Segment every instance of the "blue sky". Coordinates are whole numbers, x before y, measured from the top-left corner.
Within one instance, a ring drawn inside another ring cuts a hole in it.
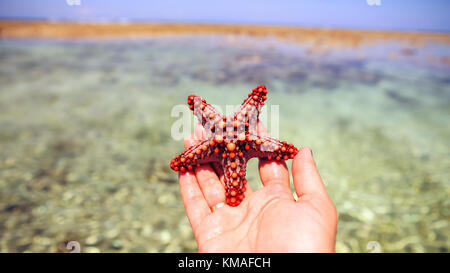
[[[224,1],[214,0],[205,1],[199,0],[81,0],[81,5],[70,5],[66,3],[74,0],[0,0],[0,18],[33,18],[59,20],[92,21],[136,20],[145,21],[223,23],[277,24],[322,27],[334,27],[401,30],[425,30],[450,31],[450,0],[283,0],[228,0]],[[367,5],[371,2],[381,1],[381,5]]]

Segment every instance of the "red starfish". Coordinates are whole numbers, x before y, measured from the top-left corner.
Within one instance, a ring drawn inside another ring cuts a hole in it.
[[[278,160],[283,160],[292,159],[297,154],[298,150],[293,144],[288,144],[271,137],[259,135],[256,130],[260,112],[263,105],[267,97],[267,88],[263,85],[259,85],[250,92],[247,97],[233,116],[226,117],[217,112],[211,105],[206,103],[206,100],[194,95],[190,95],[187,100],[189,107],[205,129],[206,133],[206,140],[187,149],[172,160],[170,165],[173,170],[182,172],[193,169],[203,164],[216,161],[220,163],[223,168],[224,176],[223,180],[227,204],[231,206],[238,206],[244,198],[245,186],[247,182],[245,178],[246,172],[246,164],[249,159],[254,157]]]

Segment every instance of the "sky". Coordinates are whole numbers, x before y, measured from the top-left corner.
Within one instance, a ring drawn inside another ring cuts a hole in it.
[[[0,18],[35,19],[82,21],[140,21],[163,22],[232,23],[307,26],[312,27],[331,27],[365,29],[439,31],[450,32],[450,0],[271,0],[177,0],[39,0],[0,0]]]

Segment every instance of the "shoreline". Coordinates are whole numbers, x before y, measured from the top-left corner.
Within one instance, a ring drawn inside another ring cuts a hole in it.
[[[147,37],[174,35],[241,35],[261,37],[275,37],[281,40],[302,44],[310,45],[317,48],[357,48],[363,45],[369,45],[383,42],[398,41],[406,43],[412,46],[420,47],[429,42],[433,42],[445,44],[450,44],[450,33],[428,32],[410,32],[388,31],[317,28],[285,26],[241,25],[193,24],[165,23],[104,23],[29,21],[0,20],[0,38],[59,38],[68,39],[91,38],[124,38]]]

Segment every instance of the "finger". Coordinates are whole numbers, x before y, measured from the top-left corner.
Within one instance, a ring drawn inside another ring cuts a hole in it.
[[[284,186],[289,189],[289,173],[285,162],[282,160],[278,161],[274,160],[259,159],[259,172],[261,180],[264,186],[267,186],[273,184],[280,184]]]
[[[253,193],[253,191],[249,183],[248,183],[244,185],[245,189],[246,189],[245,196],[247,196]]]
[[[222,167],[220,163],[216,162],[212,162],[211,164],[215,173],[216,173],[218,177],[220,182],[223,184],[224,178],[224,172]]]
[[[220,203],[225,201],[225,192],[224,188],[217,175],[210,164],[206,164],[200,166],[195,169],[195,174],[201,190],[208,204],[211,208]]]
[[[289,180],[289,173],[286,164],[283,160],[273,160],[259,159],[259,171],[261,180],[264,186],[277,183],[282,185],[290,189]],[[268,132],[260,121],[258,124],[258,134],[264,136],[269,136]]]
[[[194,145],[199,143],[203,140],[204,136],[204,127],[197,123],[195,126],[194,130],[194,134],[188,135],[190,136],[185,137],[184,141],[184,145],[185,149],[187,149]]]
[[[328,197],[326,190],[316,166],[315,162],[312,155],[311,149],[307,147],[302,147],[299,151],[293,160],[292,166],[292,170],[295,190],[299,199],[304,195],[313,195],[325,197]]]
[[[194,231],[198,228],[203,219],[211,213],[211,211],[200,189],[195,176],[193,172],[179,172],[179,178],[180,190],[183,202],[186,210],[187,216],[189,220]]]
[[[192,135],[187,136],[184,140],[184,145],[185,149],[187,149],[194,145],[198,143],[195,139],[195,136],[191,134]]]
[[[225,202],[225,192],[223,184],[220,181],[218,175],[211,164],[205,164],[200,166],[195,169],[195,174],[201,190],[208,204],[208,206],[212,208],[216,205],[220,203]],[[195,128],[195,139],[202,141],[206,135],[204,128],[199,123]]]
[[[199,142],[205,139],[206,133],[205,129],[204,128],[201,124],[197,123],[195,126],[194,131],[195,140],[197,140]]]
[[[269,137],[267,136],[271,136],[270,135],[265,127],[262,123],[261,121],[258,121],[257,127],[258,133],[259,135]]]

